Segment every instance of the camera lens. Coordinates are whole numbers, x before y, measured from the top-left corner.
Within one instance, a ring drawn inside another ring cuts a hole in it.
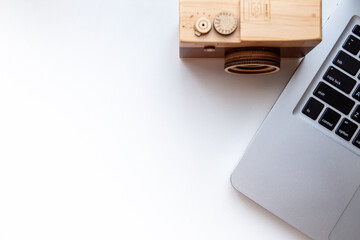
[[[226,51],[225,56],[225,64],[224,68],[226,72],[230,73],[239,74],[267,74],[276,72],[280,70],[280,50],[276,48],[252,47],[242,48],[230,49]]]

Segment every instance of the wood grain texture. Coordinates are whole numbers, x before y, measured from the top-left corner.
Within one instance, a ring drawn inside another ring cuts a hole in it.
[[[181,46],[187,46],[192,47],[203,46],[204,43],[223,43],[222,46],[226,46],[227,43],[235,44],[240,42],[240,33],[239,28],[232,34],[226,37],[217,33],[214,28],[208,34],[198,37],[194,35],[194,25],[197,19],[201,17],[206,17],[213,23],[214,19],[216,15],[223,11],[227,11],[232,12],[239,20],[239,0],[218,1],[208,1],[200,0],[194,1],[184,0],[180,0],[180,40]]]
[[[212,45],[218,49],[242,47],[268,47],[293,48],[293,55],[287,53],[287,57],[295,57],[302,56],[318,44],[322,38],[321,9],[321,0],[303,0],[299,1],[289,0],[186,0],[180,0],[180,25],[179,23],[180,52],[186,48],[186,54],[180,54],[186,57],[203,57],[202,54],[188,54],[190,49],[202,49],[206,46]],[[238,27],[234,33],[228,36],[224,36],[218,33],[213,28],[208,34],[198,37],[194,35],[194,24],[199,17],[207,17],[212,22],[217,14],[222,11],[227,11],[231,12],[238,18],[239,22]],[[213,53],[214,56],[224,55],[221,53]]]

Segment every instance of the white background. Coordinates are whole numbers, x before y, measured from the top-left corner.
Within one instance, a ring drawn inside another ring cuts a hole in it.
[[[143,0],[120,1],[110,0],[0,0],[0,240],[47,239],[119,239],[194,240],[243,239],[304,240],[306,237],[246,198],[233,189],[229,181],[230,175],[252,137],[297,66],[298,60],[283,60],[281,72],[263,77],[234,76],[223,72],[223,60],[180,60],[178,56],[178,0],[147,1]],[[324,18],[335,9],[336,0],[324,0]]]

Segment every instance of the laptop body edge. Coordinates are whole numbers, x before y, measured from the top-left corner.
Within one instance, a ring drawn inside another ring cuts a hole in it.
[[[337,229],[345,229],[346,223],[342,216],[346,216],[347,219],[354,219],[349,208],[353,199],[358,199],[357,194],[360,183],[360,171],[359,156],[316,129],[297,115],[296,107],[320,68],[322,64],[352,16],[360,13],[360,3],[355,0],[343,0],[334,14],[324,29],[324,41],[307,56],[306,56],[252,140],[231,177],[232,185],[243,194],[313,239],[328,240],[331,233],[330,240],[341,239],[336,237],[340,236],[344,239],[343,231]]]

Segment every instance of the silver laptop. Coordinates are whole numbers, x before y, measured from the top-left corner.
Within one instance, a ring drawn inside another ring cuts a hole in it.
[[[322,43],[306,56],[253,139],[231,177],[232,185],[242,193],[313,239],[324,240],[360,240],[360,73],[360,16],[360,0],[342,0],[324,27]]]

